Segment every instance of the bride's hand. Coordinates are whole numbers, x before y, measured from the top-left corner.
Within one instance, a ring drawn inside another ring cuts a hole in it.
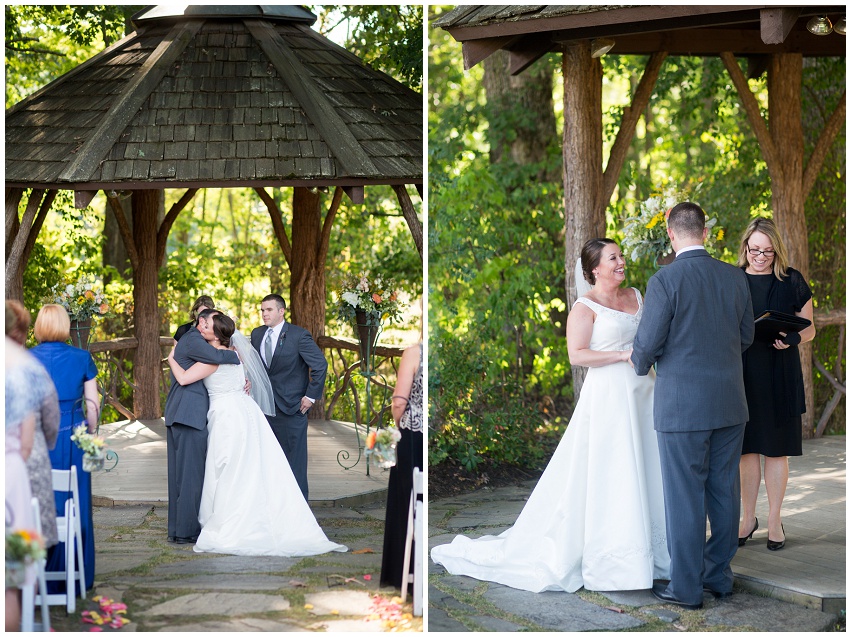
[[[630,364],[630,366],[633,366],[631,359],[633,348],[624,351],[623,354],[623,362],[626,362]]]

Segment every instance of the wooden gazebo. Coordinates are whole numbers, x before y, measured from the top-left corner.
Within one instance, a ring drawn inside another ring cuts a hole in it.
[[[448,31],[462,46],[466,70],[499,51],[507,51],[509,73],[516,76],[549,51],[562,51],[564,86],[564,129],[563,136],[566,263],[574,264],[585,239],[605,233],[605,215],[639,119],[649,102],[660,68],[668,55],[720,56],[730,75],[758,141],[771,178],[774,218],[790,252],[790,261],[808,277],[808,253],[804,203],[822,167],[827,151],[845,122],[845,95],[829,118],[810,157],[805,157],[801,105],[803,56],[846,56],[845,32],[822,36],[811,33],[806,26],[813,17],[826,16],[834,23],[845,17],[845,6],[683,5],[655,6],[587,5],[461,5],[431,23]],[[629,108],[625,108],[618,133],[605,166],[603,162],[602,117],[602,71],[599,56],[608,51],[612,54],[644,54],[650,56]],[[747,76],[757,77],[768,71],[769,118],[766,122],[736,57],[747,57]],[[800,348],[809,403],[812,407],[811,346]],[[576,297],[573,267],[566,270],[568,307]],[[812,429],[812,408],[804,425],[807,436]],[[831,322],[844,322],[844,310],[830,317]],[[576,388],[582,385],[575,372]]]
[[[291,319],[319,335],[324,317],[325,259],[330,228],[344,192],[355,202],[362,202],[366,185],[392,185],[421,254],[423,232],[405,185],[422,188],[423,130],[422,97],[311,29],[316,16],[300,6],[166,6],[147,9],[133,17],[134,32],[6,111],[6,298],[20,298],[25,263],[58,189],[73,190],[77,207],[84,207],[103,189],[116,217],[133,268],[135,327],[137,340],[135,413],[141,418],[159,417],[158,375],[160,358],[157,283],[170,227],[199,188],[253,187],[268,207],[274,230],[291,271]],[[289,234],[267,187],[293,187],[293,224]],[[162,189],[186,188],[183,198],[162,216]],[[334,187],[334,197],[322,220],[320,189]],[[17,210],[26,190],[31,191],[22,219]],[[132,223],[124,212],[128,197],[132,208]]]

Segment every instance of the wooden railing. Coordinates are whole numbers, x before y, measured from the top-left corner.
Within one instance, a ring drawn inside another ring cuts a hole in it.
[[[824,364],[818,360],[814,352],[812,357],[813,363],[816,368],[834,388],[834,394],[826,405],[818,422],[815,429],[815,437],[822,436],[831,416],[846,393],[846,386],[843,377],[843,364],[845,349],[846,310],[841,309],[814,313],[814,322],[817,330],[823,327],[831,325],[839,325],[839,331],[836,362],[832,373],[828,372]]]
[[[121,402],[121,391],[129,387],[131,395],[136,386],[127,370],[128,358],[139,343],[134,336],[90,343],[89,348],[99,370],[98,384],[103,403],[111,406],[127,419],[136,419],[132,407]],[[325,418],[331,419],[340,399],[346,392],[354,389],[352,375],[358,370],[359,360],[350,362],[343,353],[347,351],[356,353],[355,359],[359,359],[359,346],[355,340],[323,336],[319,336],[318,343],[320,348],[329,353],[329,373],[333,386],[325,403]],[[383,370],[395,380],[398,358],[402,355],[404,348],[380,345],[376,347],[375,368]],[[160,343],[163,353],[161,372],[161,389],[164,394],[168,392],[170,379],[168,365],[165,360],[167,353],[173,344],[173,338],[161,336]],[[356,391],[352,391],[356,420],[360,422],[362,408]],[[393,389],[383,380],[380,374],[370,380],[379,387]]]

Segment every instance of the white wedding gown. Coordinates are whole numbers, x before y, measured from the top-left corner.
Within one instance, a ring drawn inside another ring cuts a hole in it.
[[[650,589],[654,579],[668,579],[670,561],[666,544],[665,518],[659,455],[653,424],[653,394],[655,374],[639,378],[628,363],[624,362],[589,369],[579,400],[564,436],[514,526],[498,536],[486,536],[475,539],[457,535],[450,544],[433,547],[430,557],[450,572],[530,591],[575,591],[584,586],[587,590],[606,591]],[[618,312],[583,298],[578,299],[596,313],[590,346],[592,350],[622,351],[630,348],[643,310],[641,295],[635,290],[640,305],[636,315]]]
[[[220,365],[215,372],[203,380],[210,399],[208,415],[208,446],[199,519],[203,528],[193,549],[197,552],[209,552],[251,556],[308,556],[334,551],[347,552],[347,547],[330,541],[319,526],[300,490],[284,454],[259,406],[244,392],[245,378],[242,365]]]

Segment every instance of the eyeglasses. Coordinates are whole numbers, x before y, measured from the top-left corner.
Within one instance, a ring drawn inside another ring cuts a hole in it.
[[[757,256],[761,254],[766,258],[772,258],[776,252],[772,249],[760,250],[752,248],[751,249],[749,245],[748,251],[751,256]]]

